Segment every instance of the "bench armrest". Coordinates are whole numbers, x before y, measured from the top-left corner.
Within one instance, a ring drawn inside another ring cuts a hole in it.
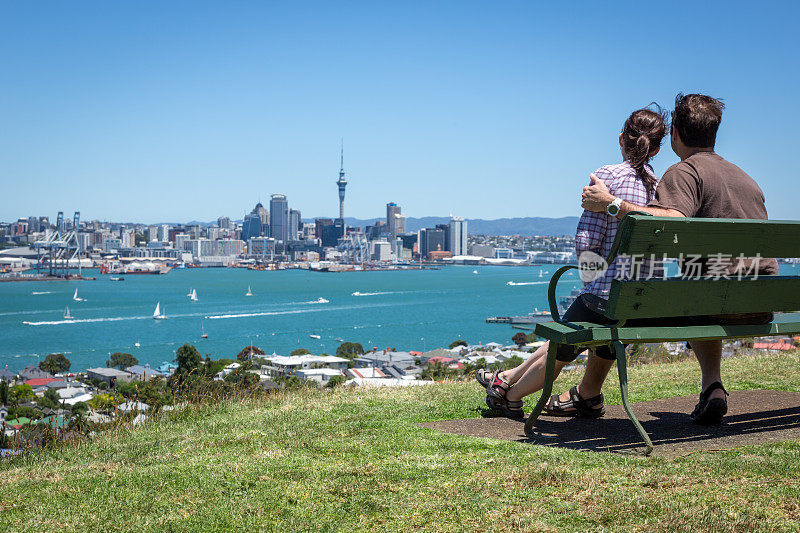
[[[559,268],[553,275],[550,280],[548,288],[548,299],[550,308],[551,318],[556,322],[561,322],[561,319],[558,310],[555,293],[557,284],[561,276],[569,270],[580,268],[576,265],[566,265]]]

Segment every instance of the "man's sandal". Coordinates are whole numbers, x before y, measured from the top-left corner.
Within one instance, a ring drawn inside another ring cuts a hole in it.
[[[690,416],[691,421],[700,425],[715,425],[720,423],[727,412],[727,402],[726,398],[718,398],[710,399],[711,393],[718,389],[722,390],[726,397],[729,395],[720,382],[714,382],[705,390],[700,395],[698,403]]]
[[[597,418],[601,417],[605,414],[604,399],[602,393],[591,398],[584,399],[578,392],[576,387],[572,387],[569,391],[570,398],[565,401],[559,399],[559,395],[552,395],[550,399],[544,408],[544,414],[559,417],[574,417]]]
[[[486,387],[487,396],[492,397],[498,400],[505,400],[506,394],[512,385],[501,378],[499,372],[496,372],[491,375],[491,378]]]
[[[495,373],[485,369],[477,369],[474,374],[477,381],[482,387],[486,388],[493,380]]]

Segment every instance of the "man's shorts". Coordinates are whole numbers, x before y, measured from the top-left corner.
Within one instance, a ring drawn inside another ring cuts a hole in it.
[[[623,327],[645,327],[649,326],[672,327],[713,325],[729,325],[766,324],[771,322],[774,318],[772,313],[761,313],[757,314],[725,315],[705,315],[682,317],[650,318],[646,319],[633,319],[626,321]],[[561,321],[574,322],[590,322],[605,325],[613,324],[617,320],[612,320],[590,308],[581,294],[564,314]],[[558,345],[556,360],[564,362],[573,362],[586,347],[565,345]],[[592,348],[593,353],[598,357],[609,360],[616,360],[616,356],[609,345],[603,345]]]

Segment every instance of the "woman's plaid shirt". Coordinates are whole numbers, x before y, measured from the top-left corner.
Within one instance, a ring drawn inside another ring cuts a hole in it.
[[[605,258],[609,255],[620,223],[618,219],[607,214],[584,211],[577,226],[576,235],[576,252],[579,258],[583,251],[591,251]],[[620,164],[603,166],[594,172],[595,176],[602,180],[614,196],[635,205],[645,206],[654,198],[654,191],[649,191],[642,180],[638,179],[635,169],[627,161]],[[616,278],[622,279],[631,277],[632,267],[631,258],[622,256],[615,259],[604,274],[595,280],[584,285],[581,294],[589,293],[607,301],[612,280]],[[663,276],[662,262],[641,261],[641,276]],[[644,165],[649,174],[654,175],[650,165]]]

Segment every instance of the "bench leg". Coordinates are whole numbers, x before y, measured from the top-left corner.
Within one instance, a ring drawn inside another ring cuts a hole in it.
[[[526,421],[524,428],[526,435],[531,439],[541,438],[541,436],[534,432],[533,428],[534,424],[540,415],[551,395],[555,374],[555,366],[558,344],[550,342],[547,357],[545,374],[545,378],[540,398]]]
[[[623,406],[627,414],[645,443],[646,447],[643,453],[646,457],[653,451],[653,445],[648,435],[632,411],[629,404],[628,393],[627,371],[625,349],[624,345],[618,341],[613,342],[613,348],[616,356]]]

